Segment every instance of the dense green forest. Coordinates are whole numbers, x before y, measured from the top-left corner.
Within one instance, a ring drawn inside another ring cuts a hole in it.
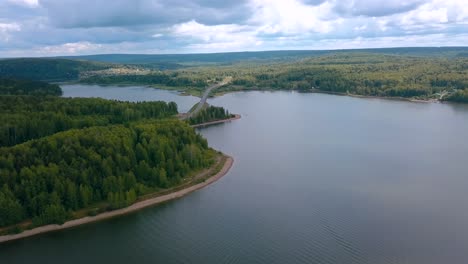
[[[94,126],[103,126],[111,124],[121,124],[144,119],[159,118],[167,118],[177,114],[177,106],[174,102],[169,103],[161,102],[143,102],[135,103],[107,100],[96,98],[71,98],[49,97],[44,98],[29,96],[0,96],[0,146],[11,146],[25,141],[50,135],[62,131],[74,128],[82,128]]]
[[[209,167],[215,162],[219,154],[208,147],[207,141],[198,134],[186,123],[173,118],[177,113],[176,103],[154,102],[133,103],[92,98],[63,98],[46,94],[62,94],[60,89],[54,93],[55,85],[47,85],[41,82],[17,81],[3,81],[0,96],[0,232],[18,232],[22,229],[53,223],[62,223],[72,218],[128,206],[136,201],[142,195],[153,194],[165,189],[191,183],[183,180],[196,172]],[[43,96],[24,95],[24,94],[47,95]],[[1,228],[14,226],[5,230]]]
[[[252,65],[246,64],[226,67],[206,68],[205,71],[209,71],[219,76],[232,76],[233,80],[230,86],[222,87],[218,92],[226,92],[238,90],[280,90],[317,91],[372,96],[397,97],[428,99],[439,99],[439,93],[445,92],[449,94],[468,89],[468,58],[458,58],[451,59],[441,58],[431,58],[405,57],[389,55],[359,54],[338,54],[302,60],[298,62],[264,65]],[[445,100],[451,100],[451,95]]]
[[[71,212],[102,202],[106,202],[108,210],[127,206],[133,203],[138,196],[153,192],[161,188],[166,188],[179,184],[184,176],[195,170],[207,167],[212,164],[214,152],[208,148],[206,140],[196,134],[192,128],[179,120],[155,121],[157,122],[133,123],[127,126],[121,125],[94,127],[78,130],[71,130],[11,147],[0,148],[0,226],[15,224],[27,219],[32,219],[35,226],[51,223],[62,223],[70,217]]]
[[[189,124],[194,125],[214,121],[226,119],[234,117],[234,115],[230,114],[227,110],[222,107],[208,106],[204,108],[196,115],[188,119]]]
[[[39,81],[35,81],[23,80],[4,78],[0,78],[0,95],[22,95],[45,96],[49,95],[54,96],[59,96],[63,94],[61,88],[57,85]]]
[[[463,89],[465,90],[459,90],[454,93],[450,94],[447,98],[444,99],[447,101],[462,103],[468,103],[468,89]]]
[[[112,65],[102,63],[83,61],[65,59],[45,58],[20,58],[16,59],[0,59],[0,77],[22,79],[53,81],[77,80],[82,72],[100,70],[106,69],[112,67]]]

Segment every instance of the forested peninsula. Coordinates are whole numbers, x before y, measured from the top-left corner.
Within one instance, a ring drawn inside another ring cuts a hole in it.
[[[181,121],[175,117],[178,112],[176,103],[154,102],[134,103],[91,98],[60,98],[61,90],[55,90],[58,86],[36,81],[8,79],[0,81],[1,140],[0,145],[0,234],[10,234],[49,224],[62,224],[69,220],[97,214],[129,206],[139,201],[175,191],[201,183],[221,170],[227,160],[225,156],[209,147],[207,141],[194,131],[187,122]]]

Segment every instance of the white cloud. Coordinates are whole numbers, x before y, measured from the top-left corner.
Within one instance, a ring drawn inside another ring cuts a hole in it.
[[[443,33],[450,29],[460,32],[467,32],[467,27],[463,28],[462,24],[468,24],[468,6],[463,1],[451,0],[431,0],[417,7],[416,9],[403,13],[385,17],[380,21],[380,26],[386,30],[387,29],[392,28],[402,35],[422,34]]]
[[[332,5],[328,2],[323,2],[322,4],[314,6],[304,4],[303,2],[296,0],[283,1],[279,0],[251,0],[250,5],[253,12],[250,22],[259,26],[258,32],[269,34],[299,34],[309,32],[327,33],[333,30],[334,26],[338,21],[333,21],[329,19],[334,16],[331,12]]]
[[[363,31],[367,29],[367,25],[363,25],[361,26],[357,26],[353,28],[355,31]]]
[[[3,33],[14,31],[19,31],[21,30],[21,26],[19,24],[15,23],[0,23],[0,32]]]
[[[221,42],[203,43],[191,44],[186,47],[189,52],[199,52],[203,53],[222,52],[240,51],[251,50],[260,50],[263,42],[259,40],[252,42],[233,41],[231,42]]]
[[[61,45],[47,46],[41,48],[36,52],[39,53],[51,55],[55,55],[76,54],[81,54],[89,52],[91,52],[99,50],[102,46],[103,45],[87,42],[77,42],[73,43],[66,43]]]
[[[206,0],[114,0],[110,5],[108,0],[0,0],[0,56],[27,55],[37,56],[75,54],[106,53],[170,53],[286,49],[325,49],[369,47],[454,45],[466,46],[468,42],[468,5],[465,0],[277,0],[228,0],[224,1]]]
[[[29,7],[38,7],[39,5],[39,0],[8,0],[8,2],[15,4],[24,6]]]
[[[447,15],[448,21],[461,22],[467,22],[468,20],[468,4],[466,1],[462,0],[435,0],[430,3],[428,8],[441,9],[446,9],[447,11]]]
[[[389,16],[389,15],[407,12],[416,8],[425,2],[424,0],[387,0],[383,1],[373,0],[329,0],[333,3],[333,7],[335,11],[341,14],[349,15],[354,16],[363,16],[372,17]]]
[[[194,20],[188,22],[175,25],[172,31],[174,35],[184,37],[190,37],[202,40],[206,42],[216,41],[225,42],[229,42],[230,40],[237,39],[240,35],[245,36],[252,34],[248,32],[249,27],[235,24],[229,24],[213,25],[213,26],[201,24]]]
[[[314,49],[321,49],[321,47],[333,46],[335,49],[364,48],[374,48],[397,47],[415,47],[428,46],[429,42],[433,46],[466,46],[466,41],[468,38],[468,33],[454,36],[449,36],[446,34],[430,34],[426,35],[404,36],[381,37],[377,38],[367,38],[359,37],[345,40],[341,39],[325,39],[312,44],[312,45],[307,48]]]
[[[388,26],[387,25],[389,22],[389,20],[385,19],[377,19],[379,20],[373,19],[376,20],[377,27],[378,27],[380,31],[384,32],[388,30]]]
[[[188,44],[189,49],[208,51],[224,51],[244,49],[252,46],[257,46],[261,44],[261,41],[256,37],[256,33],[252,27],[233,24],[213,25],[213,26],[201,24],[193,20],[185,23],[178,24],[172,27],[172,35],[181,39],[186,39],[188,38],[196,42]]]
[[[10,32],[16,32],[21,30],[21,26],[19,24],[15,23],[0,23],[0,42],[7,42],[10,40],[11,36]]]
[[[446,7],[437,7],[431,4],[425,4],[420,8],[407,13],[402,16],[401,20],[401,24],[406,28],[411,28],[412,26],[423,25],[443,24],[448,22],[448,11]]]

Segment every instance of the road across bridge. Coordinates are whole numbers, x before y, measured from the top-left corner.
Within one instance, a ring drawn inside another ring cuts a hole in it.
[[[210,94],[213,90],[223,86],[229,83],[230,82],[230,78],[227,78],[222,81],[222,82],[209,86],[204,92],[200,100],[195,109],[186,114],[181,116],[181,119],[184,120],[188,119],[194,116],[203,109],[203,107],[205,104]]]

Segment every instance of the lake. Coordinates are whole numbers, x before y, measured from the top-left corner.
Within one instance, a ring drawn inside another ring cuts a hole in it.
[[[208,139],[211,146],[234,157],[235,163],[230,172],[216,183],[180,199],[126,216],[0,245],[0,263],[279,263],[357,263],[468,264],[468,140],[468,107],[464,105],[421,103],[290,92],[241,92],[210,99],[209,103],[227,108],[230,112],[242,115],[242,119],[198,130]],[[138,87],[64,86],[64,96],[94,96],[135,101],[146,100],[171,100],[181,104],[180,109],[189,109],[197,98],[181,96],[171,92]]]
[[[177,102],[179,112],[188,112],[194,104],[200,100],[199,98],[192,96],[182,96],[177,92],[157,89],[149,87],[135,86],[111,86],[88,85],[75,84],[71,85],[62,85],[63,96],[68,97],[97,97],[114,100],[133,101],[133,102],[140,101],[163,101],[170,102],[172,101]]]

